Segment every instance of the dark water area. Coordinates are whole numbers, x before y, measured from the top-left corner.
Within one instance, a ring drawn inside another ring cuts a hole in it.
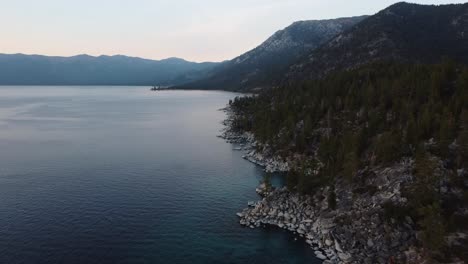
[[[0,263],[320,263],[314,256],[313,251],[300,239],[295,242],[293,234],[275,228],[251,229],[240,227],[235,213],[243,209],[248,201],[259,200],[255,188],[263,176],[262,170],[241,158],[241,153],[233,150],[233,146],[216,137],[221,129],[225,113],[218,110],[237,94],[224,92],[202,91],[174,91],[152,92],[144,87],[14,87],[0,87]],[[275,176],[273,180],[279,184],[281,176]]]

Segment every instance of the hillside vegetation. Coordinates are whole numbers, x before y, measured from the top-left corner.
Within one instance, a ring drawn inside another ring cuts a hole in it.
[[[230,103],[236,117],[231,128],[238,131],[251,131],[262,144],[285,159],[294,160],[294,166],[286,177],[290,189],[305,194],[313,194],[321,187],[328,186],[333,189],[337,181],[346,181],[355,193],[373,193],[378,186],[366,186],[366,172],[371,168],[392,166],[404,159],[414,159],[413,181],[403,186],[404,196],[410,201],[404,206],[389,204],[385,205],[390,220],[410,216],[418,222],[418,226],[424,237],[424,247],[436,257],[442,258],[453,253],[467,261],[466,246],[462,249],[447,246],[445,238],[449,233],[467,229],[468,218],[464,211],[468,204],[468,67],[449,61],[438,64],[407,64],[391,62],[369,64],[354,70],[336,73],[322,79],[304,82],[300,85],[279,87],[252,97],[239,97]],[[335,195],[332,191],[328,198],[331,204],[336,204]]]

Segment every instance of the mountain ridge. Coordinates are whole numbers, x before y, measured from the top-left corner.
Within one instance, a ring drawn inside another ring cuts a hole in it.
[[[213,70],[208,77],[191,83],[187,83],[182,86],[184,88],[239,90],[242,91],[249,90],[256,87],[271,86],[271,79],[275,79],[283,74],[287,71],[289,65],[310,51],[318,47],[339,33],[353,26],[367,17],[367,16],[352,17],[322,20],[313,20],[297,21],[285,28],[276,32],[257,47],[229,61],[224,62]]]
[[[438,63],[446,56],[463,63],[468,63],[468,3],[462,4],[440,5],[423,5],[399,2],[364,20],[351,29],[340,34],[296,63],[291,66],[289,71],[285,78],[288,83],[323,77],[329,72],[351,69],[364,64],[382,60],[394,60],[427,63]]]
[[[193,63],[197,64],[210,63],[222,63],[220,62],[216,62],[206,61],[198,62],[187,60],[183,58],[178,57],[174,57],[174,56],[161,59],[153,59],[145,58],[137,56],[133,56],[121,54],[108,55],[106,54],[96,55],[92,55],[85,53],[67,56],[61,55],[48,55],[32,53],[32,54],[23,53],[19,52],[20,53],[0,53],[0,56],[27,56],[34,57],[57,58],[67,59],[72,58],[95,58],[93,59],[102,58],[121,58],[136,59],[140,60],[157,62],[170,61],[176,61]]]
[[[19,53],[15,54],[0,54],[0,84],[7,85],[171,85],[186,81],[203,74],[219,63],[205,62],[200,63],[187,61],[183,59],[172,57],[160,60],[154,60],[122,55],[107,55],[93,56],[86,54],[80,54],[68,57],[64,56],[50,56],[33,54],[31,55]],[[190,76],[181,79],[181,75]]]

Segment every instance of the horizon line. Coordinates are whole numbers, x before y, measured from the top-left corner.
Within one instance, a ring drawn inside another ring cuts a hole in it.
[[[221,63],[226,61],[231,60],[231,59],[220,61],[203,61],[187,60],[187,59],[175,56],[172,56],[160,59],[144,58],[145,57],[136,56],[121,54],[111,54],[113,55],[106,54],[94,55],[86,53],[81,53],[74,55],[50,55],[46,54],[28,53],[19,52],[13,53],[1,53],[0,51],[0,55],[6,55],[10,56],[14,55],[33,56],[47,57],[60,58],[70,58],[82,56],[90,57],[94,58],[105,57],[123,57],[137,59],[153,61],[157,62],[174,59],[181,60],[188,62],[197,63],[201,64],[204,63]]]

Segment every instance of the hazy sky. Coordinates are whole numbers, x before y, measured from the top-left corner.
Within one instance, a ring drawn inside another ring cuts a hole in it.
[[[219,61],[232,58],[258,45],[275,32],[298,20],[320,19],[369,14],[373,14],[397,1],[388,0],[0,0],[0,53],[19,53],[69,56],[78,54],[105,55],[121,54],[156,59],[171,57],[179,57],[195,61]],[[416,0],[412,2],[427,4],[461,3],[465,1],[425,0]]]

